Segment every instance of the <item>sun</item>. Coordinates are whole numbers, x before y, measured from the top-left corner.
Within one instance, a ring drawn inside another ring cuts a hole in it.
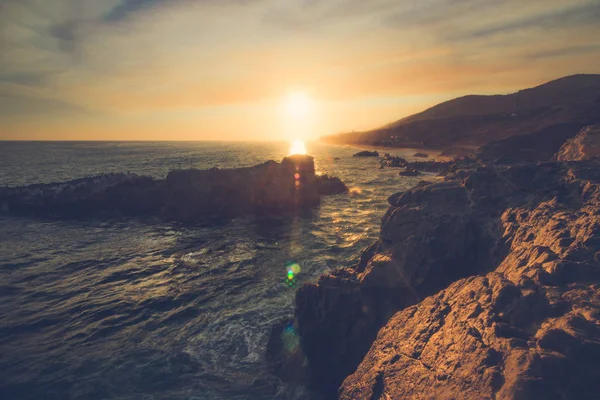
[[[295,140],[291,142],[290,149],[290,155],[303,154],[307,154],[305,143],[304,141],[300,140]]]
[[[285,98],[283,103],[286,116],[292,119],[302,120],[308,118],[313,111],[314,106],[312,100],[309,95],[304,92],[289,92]]]

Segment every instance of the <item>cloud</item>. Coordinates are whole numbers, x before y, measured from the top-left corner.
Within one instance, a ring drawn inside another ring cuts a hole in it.
[[[562,75],[595,71],[600,50],[600,8],[597,0],[419,0],[0,0],[0,97],[19,99],[8,109],[20,116],[30,115],[83,115],[82,110],[102,111],[104,116],[155,115],[157,120],[175,119],[189,112],[217,125],[218,117],[208,118],[208,112],[226,120],[229,127],[250,104],[274,102],[289,88],[307,89],[326,102],[365,105],[365,99],[393,99],[385,104],[409,104],[412,97],[436,99],[471,92],[508,91]],[[391,119],[402,118],[402,108]]]
[[[80,115],[91,115],[92,113],[78,106],[58,100],[50,99],[43,99],[28,97],[0,95],[0,117],[18,118],[24,116],[29,118],[33,116],[48,116],[52,117]]]
[[[0,75],[0,82],[5,82],[12,83],[20,85],[29,86],[37,86],[42,85],[48,75],[41,73],[14,73],[12,74]]]
[[[477,39],[484,38],[504,33],[532,29],[542,28],[551,30],[569,27],[573,27],[577,28],[586,25],[594,25],[600,23],[600,4],[596,3],[578,4],[575,2],[570,7],[545,10],[539,10],[541,12],[524,17],[513,17],[498,24],[494,24],[481,28],[469,30],[463,35],[459,35],[454,39]]]
[[[122,20],[126,18],[130,15],[136,12],[147,8],[169,3],[167,0],[122,0],[115,6],[111,9],[103,16],[103,20],[108,21],[118,21]]]

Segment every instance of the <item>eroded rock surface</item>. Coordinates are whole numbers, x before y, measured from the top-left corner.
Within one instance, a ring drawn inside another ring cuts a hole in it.
[[[305,286],[298,291],[296,317],[303,347],[313,371],[313,379],[322,390],[334,396],[334,388],[349,374],[338,391],[341,399],[566,399],[594,398],[600,389],[600,213],[600,168],[594,162],[458,169],[442,183],[422,184],[407,192],[389,197],[390,208],[382,220],[380,239],[364,252],[358,265],[323,276],[317,284]]]
[[[575,138],[568,140],[560,149],[556,156],[559,161],[569,161],[586,160],[596,158],[600,158],[600,124],[595,124],[597,125],[588,126],[582,129]]]

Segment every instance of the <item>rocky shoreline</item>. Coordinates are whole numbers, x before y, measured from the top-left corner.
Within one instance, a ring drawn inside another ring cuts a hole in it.
[[[195,169],[170,171],[165,180],[133,174],[107,174],[79,179],[67,182],[0,188],[0,214],[68,218],[77,217],[101,217],[106,218],[147,216],[182,222],[190,222],[233,217],[251,214],[280,214],[318,205],[321,196],[348,192],[346,185],[336,177],[315,175],[314,158],[304,155],[287,156],[279,163],[271,161],[249,168],[199,170]]]
[[[596,160],[567,161],[504,164],[475,160],[459,160],[445,165],[443,183],[422,182],[415,188],[389,197],[390,207],[382,219],[380,238],[363,252],[360,262],[355,266],[337,269],[300,288],[296,296],[295,324],[308,365],[312,384],[328,398],[365,399],[593,399],[600,391],[600,199],[600,163]],[[581,147],[582,139],[571,144]],[[571,154],[564,147],[561,154]]]

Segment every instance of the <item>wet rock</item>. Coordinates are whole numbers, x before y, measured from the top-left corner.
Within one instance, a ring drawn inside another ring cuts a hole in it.
[[[357,153],[354,154],[353,157],[378,157],[379,155],[380,154],[376,151],[370,151],[364,150],[366,151],[361,151]]]
[[[319,194],[324,195],[329,195],[345,193],[349,191],[348,187],[337,177],[331,177],[325,174],[317,176],[317,180],[318,190]]]
[[[380,161],[380,166],[385,167],[404,167],[408,165],[408,161],[403,158],[398,156],[392,156],[388,153],[386,153],[382,159]]]
[[[407,176],[411,177],[420,175],[420,172],[413,168],[409,166],[407,167],[406,167],[402,170],[399,173],[400,176]]]

